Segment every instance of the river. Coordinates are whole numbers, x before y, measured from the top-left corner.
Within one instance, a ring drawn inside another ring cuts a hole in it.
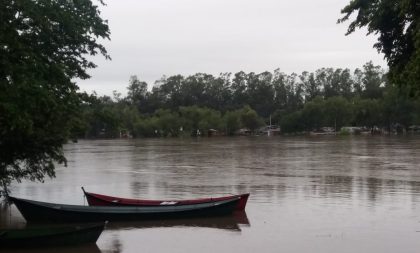
[[[57,166],[55,179],[46,179],[44,183],[26,182],[14,183],[11,188],[13,196],[49,202],[76,204],[87,204],[79,187],[84,186],[87,191],[111,195],[149,199],[182,199],[250,192],[246,213],[232,217],[170,221],[110,223],[95,245],[71,248],[43,250],[39,252],[134,252],[242,252],[294,252],[298,253],[315,252],[331,253],[344,252],[372,253],[419,252],[420,241],[420,136],[345,136],[279,137],[266,137],[202,138],[115,140],[81,140],[77,143],[65,145],[65,153],[68,160],[68,167]],[[14,207],[10,208],[3,205],[0,212],[0,227],[25,227],[25,221]],[[18,252],[38,252],[32,250]]]

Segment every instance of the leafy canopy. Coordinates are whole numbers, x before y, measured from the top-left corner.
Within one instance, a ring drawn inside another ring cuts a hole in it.
[[[81,100],[77,92],[78,88],[72,79],[77,78],[85,79],[89,77],[87,69],[96,67],[94,63],[87,59],[87,55],[101,54],[109,59],[106,49],[99,43],[98,39],[109,39],[109,29],[106,21],[101,18],[99,8],[89,0],[9,0],[0,2],[0,180],[4,192],[11,181],[25,178],[42,181],[45,175],[54,176],[54,162],[62,163],[66,162],[61,146],[67,141],[72,127],[77,118],[78,111]]]
[[[367,27],[369,34],[373,33],[378,35],[378,41],[374,46],[379,52],[383,53],[388,63],[390,70],[390,75],[394,83],[402,87],[407,87],[411,95],[420,96],[420,2],[417,0],[353,0],[340,12],[345,15],[337,21],[340,23],[349,20],[352,14],[356,12],[356,17],[350,24],[348,28],[347,34],[350,34],[358,28]]]

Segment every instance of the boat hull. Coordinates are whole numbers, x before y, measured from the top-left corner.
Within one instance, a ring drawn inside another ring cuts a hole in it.
[[[82,188],[86,197],[87,201],[90,206],[151,206],[174,205],[187,205],[204,203],[208,203],[227,200],[238,198],[240,198],[235,208],[236,211],[244,211],[249,197],[249,193],[245,194],[236,195],[228,196],[213,198],[208,198],[185,200],[151,200],[133,199],[116,197],[93,193],[87,192]]]
[[[85,222],[108,221],[146,220],[157,219],[171,219],[197,217],[202,217],[221,216],[231,214],[234,210],[239,200],[239,198],[211,203],[207,203],[179,206],[136,207],[104,206],[89,206],[67,205],[58,204],[35,201],[10,197],[28,223],[29,222]]]
[[[100,224],[75,226],[62,226],[33,228],[17,229],[0,229],[0,243],[1,247],[12,248],[22,248],[45,247],[70,246],[91,243],[95,243],[104,229],[104,223]]]

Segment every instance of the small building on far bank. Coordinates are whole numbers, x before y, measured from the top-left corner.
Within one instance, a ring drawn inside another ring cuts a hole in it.
[[[408,132],[412,134],[420,134],[420,125],[413,125],[408,127]]]
[[[322,127],[316,130],[310,131],[309,135],[335,135],[336,133],[333,127]]]
[[[216,136],[220,136],[220,134],[218,130],[214,129],[208,129],[207,134],[208,137]]]
[[[346,126],[345,126],[341,128],[340,132],[344,134],[352,134],[356,135],[361,134],[371,134],[371,129],[364,127]]]
[[[273,136],[280,135],[281,133],[281,128],[277,125],[268,125],[266,126],[261,128],[257,131],[259,135]]]
[[[242,128],[238,130],[235,132],[235,135],[243,135],[247,136],[252,134],[252,131],[250,129],[246,128]]]

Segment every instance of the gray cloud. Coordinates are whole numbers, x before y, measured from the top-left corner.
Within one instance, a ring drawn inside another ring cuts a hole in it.
[[[366,37],[366,31],[360,31],[345,37],[346,24],[336,24],[341,8],[345,6],[349,0],[324,0],[320,1],[302,0],[289,1],[277,0],[155,0],[107,0],[107,6],[102,8],[103,17],[108,19],[111,30],[111,41],[104,42],[113,60],[108,62],[98,56],[93,59],[99,67],[90,71],[92,79],[77,82],[82,90],[90,91],[95,90],[100,94],[111,94],[113,89],[125,93],[130,75],[137,75],[151,85],[163,75],[182,74],[186,75],[202,72],[217,74],[224,72],[250,71],[259,72],[279,68],[285,72],[301,72],[305,70],[311,71],[323,67],[357,68],[370,60],[385,67],[384,58],[371,47],[376,39],[372,36]]]

